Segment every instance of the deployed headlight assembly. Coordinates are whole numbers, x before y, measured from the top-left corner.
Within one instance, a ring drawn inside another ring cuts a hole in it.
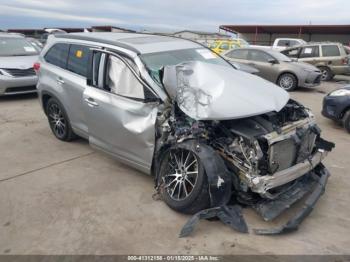
[[[350,90],[346,89],[340,89],[336,90],[330,93],[329,96],[346,96],[350,95]]]

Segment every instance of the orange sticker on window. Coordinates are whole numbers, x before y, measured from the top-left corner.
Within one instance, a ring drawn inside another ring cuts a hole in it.
[[[82,58],[83,54],[83,53],[81,50],[77,50],[75,55],[76,55],[77,58]]]

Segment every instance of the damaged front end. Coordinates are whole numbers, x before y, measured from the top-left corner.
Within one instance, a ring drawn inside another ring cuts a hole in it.
[[[304,218],[309,214],[324,190],[329,174],[321,162],[335,145],[324,140],[320,136],[320,131],[310,110],[290,99],[287,93],[273,85],[249,75],[236,75],[221,66],[205,64],[196,62],[164,68],[163,84],[174,103],[159,115],[155,163],[160,163],[157,168],[156,183],[158,191],[181,195],[188,192],[191,186],[186,186],[186,168],[181,159],[186,157],[186,152],[192,152],[194,159],[200,160],[197,166],[203,168],[206,176],[209,198],[208,204],[201,210],[192,207],[188,213],[197,212],[183,228],[180,236],[188,236],[193,230],[195,225],[200,219],[216,217],[239,232],[249,232],[242,215],[240,205],[251,207],[267,221],[274,219],[293,204],[309,194],[301,211],[285,225],[277,229],[265,230],[254,230],[258,234],[278,234],[296,230]],[[180,164],[171,171],[162,168],[162,156],[169,152],[169,156],[175,159],[172,165]],[[253,87],[248,84],[256,81],[263,86]],[[181,151],[180,155],[175,152],[177,147],[187,151]],[[172,180],[165,180],[168,175],[176,178]],[[199,180],[192,180],[193,188]],[[196,173],[200,174],[200,168],[196,168]],[[172,203],[170,197],[166,204]],[[173,188],[169,191],[169,183]]]

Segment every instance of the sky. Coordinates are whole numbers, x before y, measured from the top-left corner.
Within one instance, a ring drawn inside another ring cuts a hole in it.
[[[142,0],[37,0],[0,0],[0,29],[59,27],[88,27],[96,25],[109,25],[128,28],[140,31],[146,30],[150,31],[171,32],[186,29],[217,32],[220,25],[230,24],[350,24],[350,0],[244,0]]]

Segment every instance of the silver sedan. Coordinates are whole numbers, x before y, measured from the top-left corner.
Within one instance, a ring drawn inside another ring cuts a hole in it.
[[[299,87],[304,87],[308,88],[320,85],[321,77],[321,73],[319,69],[309,64],[294,61],[281,53],[271,50],[265,50],[254,48],[242,48],[238,49],[230,50],[223,54],[226,59],[232,62],[237,62],[254,67],[260,71],[256,74],[259,76],[278,85],[287,91],[291,91]]]
[[[7,95],[28,93],[32,93],[36,92],[37,77],[33,68],[33,65],[38,58],[39,51],[29,42],[22,36],[10,34],[0,34],[0,95]]]

